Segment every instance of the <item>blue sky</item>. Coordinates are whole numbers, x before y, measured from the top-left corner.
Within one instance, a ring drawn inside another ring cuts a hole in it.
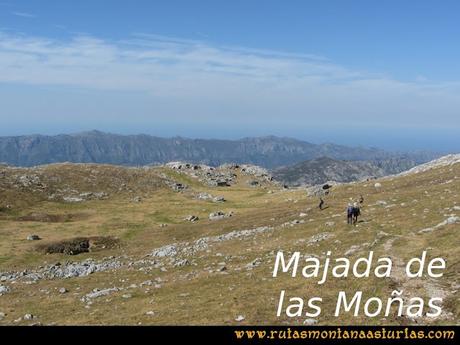
[[[329,141],[354,145],[377,146],[394,149],[426,149],[460,151],[460,45],[460,2],[455,1],[198,1],[45,0],[41,1],[0,0],[0,131],[0,135],[39,133],[51,134],[94,129],[122,133],[145,133],[163,136],[179,135],[193,137],[237,138],[244,136],[276,134],[318,142]]]

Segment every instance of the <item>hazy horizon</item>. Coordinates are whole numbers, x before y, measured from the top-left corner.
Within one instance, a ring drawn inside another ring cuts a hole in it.
[[[313,144],[325,144],[329,143],[346,146],[357,147],[377,148],[397,152],[425,151],[434,152],[445,154],[452,153],[460,153],[460,146],[458,142],[455,129],[450,131],[451,136],[438,134],[440,138],[432,137],[433,133],[425,133],[424,138],[417,139],[417,137],[411,136],[407,129],[398,133],[392,132],[390,137],[385,138],[377,136],[373,132],[368,133],[363,129],[358,129],[353,133],[344,133],[330,132],[326,134],[317,130],[312,129],[306,134],[299,131],[296,133],[287,134],[280,131],[232,131],[224,135],[216,135],[215,130],[203,128],[201,133],[186,131],[188,130],[178,130],[174,128],[162,128],[162,130],[137,129],[113,130],[105,128],[79,128],[74,130],[70,129],[66,131],[55,130],[51,130],[39,132],[32,130],[28,132],[20,131],[5,134],[0,129],[0,137],[38,135],[52,136],[59,135],[71,135],[94,131],[100,131],[108,134],[123,135],[147,135],[164,138],[180,137],[193,139],[237,140],[247,138],[274,136],[281,138],[289,138],[312,143]]]
[[[460,47],[455,40],[460,34],[459,19],[460,5],[457,1],[405,3],[391,0],[381,3],[332,1],[325,3],[293,1],[286,7],[282,2],[242,1],[183,1],[153,2],[141,0],[134,6],[126,2],[106,3],[87,0],[34,2],[18,0],[0,2],[0,98],[2,102],[0,135],[72,133],[92,129],[124,134],[143,133],[160,136],[185,136],[193,138],[233,138],[269,135],[285,136],[313,142],[331,142],[347,145],[374,146],[392,150],[429,150],[445,152],[460,152],[460,112]]]

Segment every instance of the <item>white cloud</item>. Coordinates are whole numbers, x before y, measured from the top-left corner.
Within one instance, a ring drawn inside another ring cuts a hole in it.
[[[349,69],[320,56],[212,45],[202,42],[152,35],[138,34],[121,41],[111,41],[89,36],[77,36],[67,41],[0,33],[0,82],[33,85],[51,85],[74,86],[90,90],[142,92],[163,102],[163,113],[179,119],[187,114],[198,114],[204,120],[217,116],[226,116],[235,121],[247,119],[249,115],[255,118],[306,123],[327,119],[332,123],[350,120],[361,124],[394,121],[403,124],[412,123],[416,120],[429,123],[428,117],[434,114],[438,120],[458,122],[459,96],[459,83],[431,83],[425,79],[419,79],[413,82],[403,82],[388,77]]]
[[[27,83],[57,83],[108,88],[155,90],[157,85],[165,80],[181,80],[205,77],[209,78],[218,77],[224,82],[230,77],[238,77],[267,82],[303,78],[345,78],[354,77],[352,73],[332,64],[303,56],[288,56],[274,52],[268,52],[212,47],[198,42],[173,39],[167,40],[152,36],[148,39],[144,37],[118,43],[108,42],[90,37],[75,37],[71,42],[60,42],[39,38],[13,37],[3,34],[0,38],[0,56],[3,68],[1,79],[9,81],[19,81]],[[112,83],[114,79],[120,82],[116,84]]]
[[[12,12],[13,15],[26,18],[36,18],[37,16],[33,14],[24,12]]]

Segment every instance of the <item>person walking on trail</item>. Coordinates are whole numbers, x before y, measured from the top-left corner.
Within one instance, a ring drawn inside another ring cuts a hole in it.
[[[360,205],[362,206],[364,202],[364,199],[362,195],[360,195],[359,202]]]
[[[321,198],[323,197],[320,197],[319,209],[322,210],[323,210],[324,202],[325,201]]]
[[[353,205],[350,203],[349,202],[347,209],[347,224],[353,224]]]

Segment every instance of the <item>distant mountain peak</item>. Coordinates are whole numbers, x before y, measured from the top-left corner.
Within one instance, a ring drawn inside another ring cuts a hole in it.
[[[68,135],[0,137],[0,160],[12,165],[27,166],[61,162],[90,163],[104,163],[131,166],[158,164],[179,160],[216,166],[229,162],[254,164],[267,168],[273,168],[295,164],[304,161],[325,157],[338,160],[370,161],[394,158],[396,166],[402,155],[380,150],[348,147],[329,143],[319,145],[296,139],[271,135],[262,137],[249,137],[237,140],[201,139],[192,139],[183,137],[163,138],[144,134],[132,135],[113,134],[97,130],[83,132]],[[404,159],[419,163],[428,161],[439,156],[426,153],[409,154]]]

